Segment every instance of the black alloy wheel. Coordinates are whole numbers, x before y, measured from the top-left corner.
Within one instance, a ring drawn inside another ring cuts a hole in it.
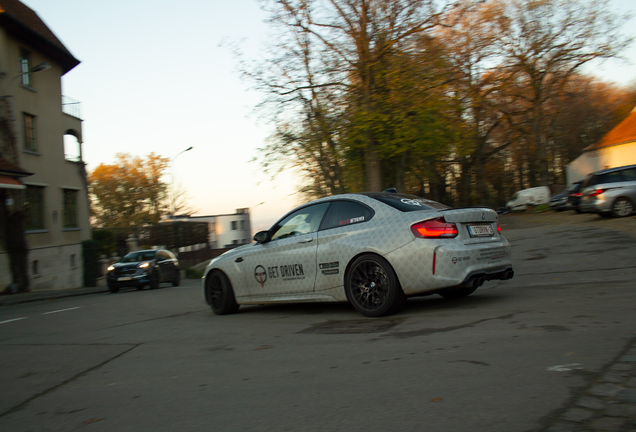
[[[398,282],[396,275],[389,263],[381,257],[366,253],[355,260],[348,271],[345,282],[347,298],[357,310],[365,316],[374,317],[380,317],[400,310],[406,304],[406,298]]]
[[[219,270],[213,270],[208,275],[206,279],[205,286],[206,300],[210,305],[213,312],[218,315],[231,314],[237,312],[239,306],[236,301],[232,287],[230,282],[225,274]]]

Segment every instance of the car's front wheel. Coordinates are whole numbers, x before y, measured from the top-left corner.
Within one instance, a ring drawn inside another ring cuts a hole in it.
[[[613,203],[611,212],[614,217],[623,217],[631,215],[634,209],[631,201],[626,198],[622,197],[619,198]]]
[[[180,285],[180,271],[177,269],[175,272],[174,279],[173,277],[172,285],[175,286],[175,287]]]
[[[220,270],[212,270],[208,275],[206,279],[205,292],[207,301],[210,305],[213,312],[218,315],[222,315],[235,313],[238,310],[239,306],[236,301],[232,287],[230,282],[226,275]]]
[[[357,258],[350,267],[345,279],[345,287],[347,298],[354,307],[365,316],[377,317],[396,312],[406,304],[406,297],[390,264],[384,258],[370,254],[366,254]]]
[[[108,284],[108,288],[111,293],[115,293],[119,292],[120,288],[117,286]]]

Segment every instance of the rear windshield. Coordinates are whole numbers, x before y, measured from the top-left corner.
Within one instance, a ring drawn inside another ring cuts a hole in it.
[[[394,208],[400,211],[405,212],[432,210],[442,210],[452,208],[443,204],[412,195],[404,194],[376,193],[364,193],[364,195],[377,200]]]

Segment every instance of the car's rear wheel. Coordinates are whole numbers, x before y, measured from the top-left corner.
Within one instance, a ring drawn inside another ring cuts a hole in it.
[[[345,279],[345,287],[347,298],[354,307],[365,316],[377,317],[396,312],[406,304],[406,297],[390,264],[384,258],[370,254],[366,254],[359,257],[352,263]]]
[[[160,277],[159,273],[156,269],[151,273],[150,278],[149,288],[152,289],[157,289],[159,286],[160,281]]]
[[[620,197],[613,203],[611,212],[614,217],[623,217],[631,215],[634,209],[632,202],[628,198]]]
[[[213,312],[218,315],[222,315],[235,313],[238,310],[239,306],[236,301],[232,287],[230,282],[226,275],[220,270],[213,270],[208,275],[206,279],[206,288],[205,292],[207,301],[210,305]]]
[[[478,287],[473,286],[468,287],[451,288],[440,291],[437,293],[441,296],[448,299],[456,299],[465,297],[473,293]]]

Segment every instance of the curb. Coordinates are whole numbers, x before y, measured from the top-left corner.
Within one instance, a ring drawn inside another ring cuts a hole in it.
[[[80,288],[65,290],[39,291],[25,293],[11,294],[0,296],[0,306],[7,306],[46,300],[54,300],[63,298],[80,296],[92,294],[108,293],[108,289],[105,287],[98,287]]]

